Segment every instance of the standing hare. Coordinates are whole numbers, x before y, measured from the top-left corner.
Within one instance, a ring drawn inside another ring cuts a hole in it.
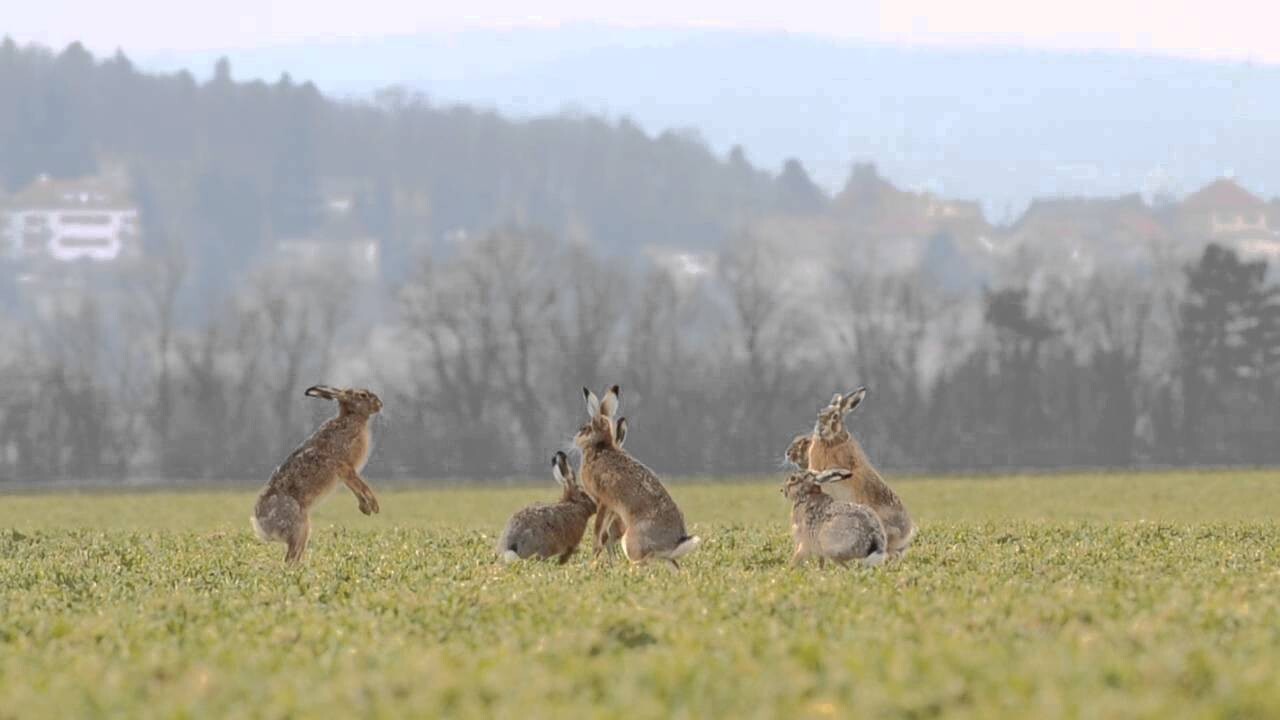
[[[817,473],[832,469],[842,469],[850,471],[848,478],[837,481],[837,496],[871,508],[881,518],[888,541],[888,553],[891,558],[901,557],[910,546],[916,530],[901,499],[886,483],[870,462],[860,445],[845,426],[844,417],[858,406],[867,395],[867,389],[863,386],[846,396],[837,393],[828,406],[820,411],[807,450],[808,459],[807,468]],[[792,445],[797,448],[798,437]],[[796,453],[799,457],[801,452],[798,447]]]
[[[597,513],[593,531],[594,549],[594,555],[598,557],[602,549],[608,552],[611,557],[616,554],[618,546],[625,531],[625,527],[620,516],[611,510],[603,510]],[[624,417],[618,419],[615,425],[615,441],[620,450],[623,446],[627,433],[627,421]]]
[[[579,545],[591,515],[596,511],[596,502],[580,487],[564,452],[556,452],[552,460],[553,475],[563,490],[560,501],[553,504],[535,503],[516,512],[509,520],[498,542],[497,552],[500,559],[507,563],[531,557],[543,559],[558,557],[560,564],[566,563]]]
[[[688,534],[681,511],[654,473],[619,447],[614,419],[619,403],[620,388],[615,384],[600,401],[594,393],[584,388],[589,420],[575,435],[575,444],[582,452],[580,475],[585,488],[597,501],[601,512],[613,512],[620,518],[625,529],[621,544],[625,555],[633,564],[659,558],[676,568],[678,559],[695,549],[700,543],[700,538]]]
[[[884,559],[887,545],[884,527],[876,514],[866,506],[834,499],[823,490],[820,484],[845,481],[851,473],[843,469],[828,471],[819,475],[805,469],[792,473],[785,482],[781,492],[792,504],[793,535],[797,545],[791,564],[798,565],[809,557],[817,557],[821,567],[828,558],[843,566],[852,560],[857,560],[868,566],[879,565]]]
[[[287,544],[286,562],[297,563],[302,559],[310,533],[309,510],[341,480],[356,495],[361,512],[367,515],[379,512],[379,504],[372,490],[359,475],[367,461],[372,447],[370,421],[382,408],[382,402],[375,393],[362,389],[339,389],[318,384],[306,390],[305,395],[339,402],[339,414],[329,420],[288,456],[275,471],[256,501],[251,522],[259,537],[265,541],[281,541]]]

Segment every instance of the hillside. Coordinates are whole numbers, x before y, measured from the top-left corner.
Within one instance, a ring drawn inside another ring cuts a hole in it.
[[[852,161],[871,160],[909,187],[981,200],[994,220],[1011,220],[1034,196],[1123,194],[1134,190],[1188,192],[1223,174],[1234,174],[1265,195],[1280,189],[1280,167],[1269,140],[1280,113],[1280,68],[1117,54],[1080,54],[1018,50],[964,51],[860,45],[798,35],[573,27],[549,30],[475,31],[451,35],[415,35],[355,43],[338,41],[231,53],[234,65],[247,76],[277,77],[284,68],[304,73],[330,92],[363,95],[397,83],[446,101],[461,101],[528,117],[572,107],[631,118],[651,133],[674,127],[697,127],[719,153],[741,143],[762,166],[775,169],[794,154],[830,192],[838,190]],[[210,70],[217,54],[189,54],[147,58],[154,67]]]
[[[0,51],[0,179],[6,192],[19,192],[41,176],[74,178],[123,167],[141,210],[144,244],[183,243],[200,255],[205,273],[234,269],[265,247],[285,240],[334,234],[378,237],[386,264],[398,268],[413,253],[446,250],[446,241],[512,222],[593,242],[608,254],[633,253],[648,245],[714,247],[741,219],[785,205],[788,179],[808,183],[798,166],[782,182],[750,165],[742,154],[719,158],[694,136],[679,133],[647,134],[631,122],[568,115],[516,121],[470,107],[437,105],[410,93],[384,93],[367,102],[333,101],[311,84],[283,76],[271,82],[238,82],[226,63],[201,82],[188,73],[142,73],[124,54],[100,61],[76,44],[58,53],[4,42]]]

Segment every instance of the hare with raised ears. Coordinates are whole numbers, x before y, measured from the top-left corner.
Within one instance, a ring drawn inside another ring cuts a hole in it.
[[[594,556],[598,557],[601,550],[607,551],[610,556],[615,555],[620,541],[625,531],[625,527],[620,516],[611,510],[602,510],[597,513],[593,531],[594,549]],[[615,440],[619,449],[623,448],[628,428],[627,421],[624,417],[618,419],[615,425]]]
[[[580,475],[585,488],[596,500],[602,512],[609,511],[619,516],[625,529],[622,539],[623,552],[632,563],[639,563],[654,559],[667,561],[672,567],[678,567],[677,560],[700,545],[699,537],[689,535],[681,511],[654,473],[619,447],[614,418],[618,410],[620,389],[616,384],[605,395],[603,401],[584,387],[589,419],[575,435],[575,444],[582,452]]]
[[[280,541],[287,544],[286,562],[297,563],[303,558],[310,532],[309,509],[341,480],[356,495],[360,511],[367,515],[379,512],[379,504],[372,490],[360,476],[372,449],[371,418],[382,409],[382,401],[371,391],[363,389],[340,389],[318,384],[305,390],[306,396],[338,401],[339,415],[330,419],[289,455],[275,471],[256,501],[251,522],[259,537],[265,541]]]
[[[804,470],[792,473],[781,488],[784,495],[792,504],[793,534],[797,547],[791,561],[793,566],[800,564],[810,557],[817,557],[821,567],[828,558],[842,566],[855,559],[868,566],[878,565],[885,559],[887,544],[885,531],[879,518],[873,511],[865,506],[835,499],[822,490],[821,484],[846,481],[852,473],[838,469],[819,474]]]
[[[558,557],[560,564],[565,564],[576,550],[583,536],[590,518],[597,508],[595,501],[581,488],[564,452],[556,452],[552,459],[552,474],[563,489],[560,501],[552,504],[536,503],[518,511],[509,520],[498,542],[497,551],[499,558],[507,563],[532,557],[543,559]]]
[[[915,528],[901,499],[886,483],[870,462],[862,448],[846,427],[844,417],[860,405],[867,395],[867,389],[862,387],[847,395],[836,394],[829,405],[819,412],[808,450],[808,469],[817,473],[832,469],[842,469],[850,471],[849,477],[835,481],[836,496],[870,508],[881,518],[888,541],[888,554],[893,559],[904,554],[913,540]]]

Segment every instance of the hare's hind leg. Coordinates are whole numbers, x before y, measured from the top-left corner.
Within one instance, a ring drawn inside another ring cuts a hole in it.
[[[606,549],[612,558],[619,553],[619,545],[625,532],[625,526],[620,516],[613,512],[605,531],[606,538],[605,543]]]
[[[621,542],[623,553],[629,562],[633,564],[638,563],[646,559],[646,553],[641,540],[640,533],[634,532],[632,528],[628,528],[624,534]]]
[[[797,545],[789,563],[791,567],[799,567],[806,561],[808,553],[805,544],[797,544]]]
[[[602,508],[598,510],[594,519],[593,530],[593,561],[598,561],[601,553],[605,548],[606,539],[605,532],[605,525],[604,521],[609,514],[609,511]]]
[[[618,547],[625,531],[620,516],[611,510],[597,511],[593,529],[593,563],[598,563],[602,552],[606,552],[610,560],[614,559],[618,553]]]
[[[286,540],[288,547],[285,558],[286,563],[295,564],[301,562],[306,549],[309,538],[310,530],[309,518],[303,513],[298,522],[294,524]]]

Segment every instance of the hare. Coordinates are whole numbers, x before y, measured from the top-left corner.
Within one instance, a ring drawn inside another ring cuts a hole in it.
[[[499,557],[505,564],[532,557],[543,559],[558,557],[560,565],[566,563],[576,550],[585,532],[588,521],[597,508],[595,501],[581,488],[564,452],[556,452],[552,460],[553,475],[563,489],[560,501],[553,504],[536,503],[518,511],[509,520],[496,548]]]
[[[594,547],[594,554],[597,558],[602,550],[607,551],[611,556],[615,555],[618,545],[625,531],[625,527],[620,516],[611,510],[597,512],[593,531]],[[627,432],[627,421],[624,417],[618,419],[615,425],[615,441],[620,450],[623,446]]]
[[[382,408],[382,403],[376,394],[364,389],[339,389],[319,384],[305,390],[305,396],[338,401],[339,415],[330,419],[289,455],[275,471],[256,501],[250,523],[263,541],[281,541],[287,544],[286,563],[301,562],[310,534],[309,510],[341,480],[357,496],[359,509],[367,515],[379,512],[379,504],[372,490],[359,474],[367,462],[372,446],[370,421]]]
[[[820,475],[804,470],[792,473],[781,488],[784,495],[792,504],[793,533],[796,543],[796,549],[791,561],[793,566],[800,564],[809,557],[816,556],[821,567],[828,558],[843,566],[852,560],[857,560],[868,566],[878,565],[885,559],[887,544],[884,527],[876,514],[864,505],[836,500],[824,492],[820,484],[847,481],[852,474],[848,470],[839,469],[828,471]]]
[[[806,433],[795,437],[789,445],[785,453],[785,460],[797,468],[803,470],[808,468],[810,448],[812,444],[812,437]]]
[[[808,447],[808,469],[817,473],[832,469],[850,470],[849,478],[838,481],[839,490],[837,496],[871,508],[881,518],[888,541],[888,553],[891,558],[901,557],[909,548],[916,530],[901,499],[885,482],[872,465],[860,445],[845,426],[843,417],[859,406],[867,394],[867,388],[861,387],[846,396],[837,393],[828,406],[820,411]]]
[[[575,434],[575,444],[582,452],[580,474],[584,487],[596,500],[601,512],[612,512],[620,518],[625,529],[622,538],[623,553],[633,564],[655,559],[664,560],[678,569],[677,560],[695,549],[701,541],[687,532],[683,515],[670,495],[654,473],[619,447],[614,418],[619,405],[620,388],[615,384],[600,401],[589,389],[583,388],[590,420]]]

